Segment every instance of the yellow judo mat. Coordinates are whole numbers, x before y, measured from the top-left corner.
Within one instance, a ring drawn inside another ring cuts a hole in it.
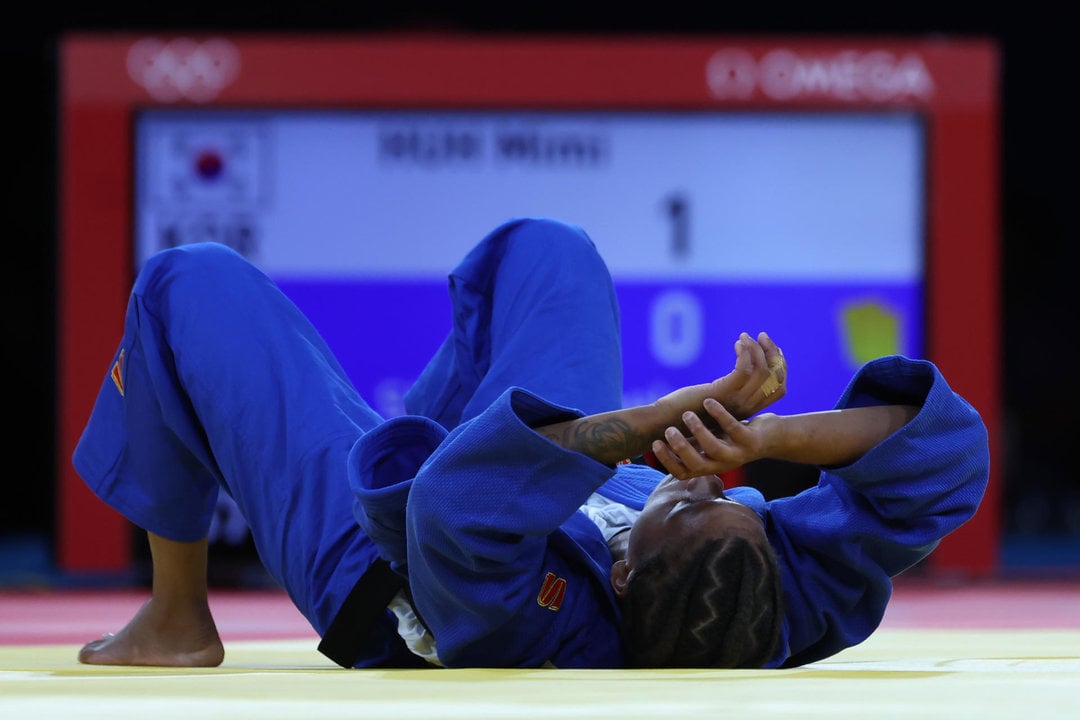
[[[75,661],[78,645],[0,646],[0,718],[7,720],[107,718],[272,720],[343,718],[410,720],[505,718],[659,719],[692,718],[801,718],[1008,719],[1080,718],[1080,631],[1030,631],[906,630],[881,630],[864,643],[822,662],[791,670],[657,671],[597,670],[346,670],[335,667],[315,650],[311,639],[228,643],[225,664],[215,669],[174,669],[84,666]]]
[[[224,663],[213,670],[86,666],[75,660],[81,643],[121,626],[146,599],[143,591],[112,593],[0,593],[0,720],[146,719],[311,720],[342,718],[365,720],[600,719],[647,720],[799,718],[1034,720],[1080,720],[1080,582],[1025,585],[898,588],[880,629],[865,642],[823,661],[792,670],[641,671],[619,670],[344,670],[317,652],[318,638],[282,593],[214,593],[210,601],[227,650]]]

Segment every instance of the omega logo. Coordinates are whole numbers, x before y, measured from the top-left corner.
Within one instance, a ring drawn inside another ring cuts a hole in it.
[[[722,99],[747,100],[758,91],[771,99],[783,101],[825,97],[845,101],[884,101],[906,99],[928,100],[934,93],[934,82],[921,58],[915,52],[899,56],[887,51],[862,52],[847,50],[828,55],[801,54],[785,49],[770,50],[758,60],[748,51],[738,48],[724,48],[713,54],[706,65],[706,81],[713,96]]]

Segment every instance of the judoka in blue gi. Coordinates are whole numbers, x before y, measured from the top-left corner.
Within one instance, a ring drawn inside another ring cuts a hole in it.
[[[207,602],[207,535],[218,491],[228,492],[245,516],[262,562],[322,638],[320,650],[344,667],[790,667],[818,660],[862,641],[879,625],[892,590],[891,578],[919,562],[978,509],[988,478],[987,431],[978,414],[928,361],[895,356],[876,359],[858,370],[832,411],[784,416],[765,411],[788,387],[783,352],[766,333],[736,339],[734,369],[713,381],[677,390],[647,406],[622,409],[618,305],[606,265],[583,229],[548,218],[509,220],[483,239],[448,277],[454,312],[451,333],[405,397],[406,415],[384,420],[362,399],[314,327],[262,272],[223,245],[197,244],[162,251],[146,263],[131,292],[123,335],[73,458],[77,471],[99,497],[148,533],[153,567],[151,597],[124,628],[84,645],[78,659],[90,664],[215,666],[225,654]],[[724,488],[717,475],[762,457],[815,465],[822,469],[816,487],[768,502],[752,487]],[[370,352],[394,352],[374,337]]]

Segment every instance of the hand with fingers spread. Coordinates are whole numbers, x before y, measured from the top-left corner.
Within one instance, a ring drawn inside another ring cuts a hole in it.
[[[750,420],[740,422],[717,401],[710,398],[703,402],[705,411],[711,415],[716,427],[711,429],[693,413],[685,413],[682,419],[687,429],[686,433],[673,426],[665,430],[663,439],[652,442],[652,453],[670,474],[681,480],[708,474],[719,474],[753,461],[766,458],[822,467],[840,467],[853,462],[908,423],[919,410],[915,405],[882,405],[786,415],[760,413]]]
[[[697,414],[687,411],[682,418],[688,434],[673,426],[666,429],[663,440],[654,441],[651,449],[656,458],[671,475],[682,480],[708,474],[719,474],[767,456],[767,427],[775,415],[771,413],[758,414],[752,421],[739,421],[719,402],[711,397],[702,404],[712,421],[707,425]]]

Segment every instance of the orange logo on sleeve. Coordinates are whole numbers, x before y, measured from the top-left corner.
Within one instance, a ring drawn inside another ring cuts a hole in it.
[[[124,357],[124,349],[121,349],[118,358],[111,369],[110,376],[122,396],[124,396],[124,390],[122,372],[122,368]]]
[[[543,584],[537,597],[537,603],[541,606],[553,611],[558,611],[563,603],[565,597],[567,582],[564,578],[558,577],[553,573],[548,572],[545,577]]]

